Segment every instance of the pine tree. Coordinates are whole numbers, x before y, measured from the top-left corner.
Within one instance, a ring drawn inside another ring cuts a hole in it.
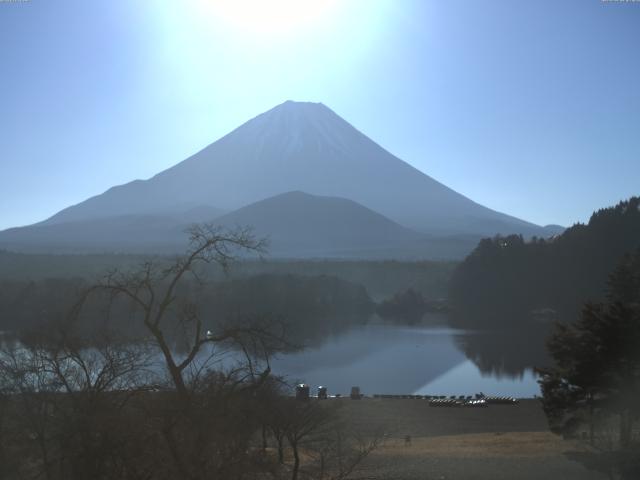
[[[554,367],[539,370],[544,409],[548,416],[552,429],[559,433],[570,433],[578,423],[589,424],[590,440],[594,442],[594,414],[619,417],[619,443],[621,448],[627,448],[632,440],[633,425],[639,414],[640,386],[640,248],[636,253],[625,258],[610,277],[607,301],[599,304],[590,303],[585,305],[580,319],[572,324],[559,324],[548,342],[548,348],[555,363]]]

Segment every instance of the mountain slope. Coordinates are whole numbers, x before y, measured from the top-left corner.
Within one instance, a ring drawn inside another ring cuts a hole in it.
[[[300,192],[288,192],[246,206],[217,219],[216,223],[231,228],[235,226],[251,225],[258,236],[267,236],[270,241],[269,252],[275,256],[299,257],[318,256],[376,257],[381,251],[401,255],[403,250],[416,249],[424,239],[423,235],[418,234],[355,202],[343,198],[316,196]]]
[[[176,209],[176,205],[215,205],[229,211],[287,191],[304,191],[311,194],[349,198],[403,225],[427,233],[441,235],[458,234],[491,235],[501,233],[544,234],[541,227],[486,208],[457,193],[392,155],[357,130],[324,105],[289,101],[261,114],[189,158],[147,180],[138,180],[112,188],[104,193],[60,212],[43,223],[48,224],[127,214],[165,214]]]
[[[56,223],[42,222],[36,225],[8,229],[0,232],[0,247],[16,251],[61,253],[94,252],[124,252],[128,253],[176,251],[178,246],[183,249],[186,236],[184,231],[190,224],[211,221],[220,216],[224,212],[212,206],[201,205],[172,215],[130,214],[74,220]]]
[[[257,237],[265,237],[269,239],[268,255],[277,258],[411,259],[458,259],[467,254],[480,240],[477,236],[434,237],[413,231],[351,200],[341,198],[310,195],[302,192],[289,192],[259,201],[214,219],[213,223],[229,228],[252,226]],[[187,229],[193,222],[207,220],[185,213],[181,216],[127,215],[46,224],[10,229],[0,233],[0,248],[23,252],[56,253],[179,253],[187,247]],[[204,208],[205,214],[211,210]]]

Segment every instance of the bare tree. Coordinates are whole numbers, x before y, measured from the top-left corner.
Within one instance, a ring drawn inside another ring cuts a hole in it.
[[[105,290],[115,299],[120,296],[128,299],[141,314],[144,326],[162,353],[166,367],[176,392],[185,400],[190,394],[184,372],[193,366],[194,361],[205,345],[210,344],[236,341],[240,343],[247,338],[255,336],[256,327],[234,326],[217,332],[207,331],[194,302],[179,301],[178,288],[188,276],[201,283],[197,268],[203,264],[217,264],[227,271],[238,251],[264,252],[266,244],[264,239],[257,239],[247,227],[228,231],[210,224],[194,225],[189,231],[190,239],[187,253],[168,266],[161,266],[149,260],[133,272],[112,271],[99,283],[88,289],[76,307],[76,311],[80,310],[92,293]],[[191,335],[184,358],[178,358],[167,335],[167,329],[175,328],[179,325]]]
[[[331,428],[326,430],[311,444],[308,455],[316,461],[310,475],[314,480],[344,480],[355,474],[362,463],[369,455],[380,446],[384,437],[379,432],[371,436],[366,436],[348,427],[345,422],[336,419]]]
[[[148,357],[143,346],[117,342],[113,339],[89,346],[71,332],[72,324],[66,324],[63,331],[51,332],[40,341],[27,344],[4,345],[0,353],[0,383],[7,392],[6,408],[9,414],[5,430],[10,440],[12,453],[20,457],[19,465],[12,473],[16,478],[43,477],[47,479],[68,478],[109,478],[117,470],[121,470],[117,447],[129,435],[125,428],[118,428],[117,422],[133,396],[139,391],[138,386],[148,364]]]
[[[272,377],[269,359],[275,351],[293,347],[285,341],[283,325],[275,319],[248,317],[225,321],[204,319],[198,307],[203,282],[202,267],[214,263],[226,270],[239,251],[263,252],[264,244],[245,229],[227,231],[208,225],[193,227],[189,251],[169,265],[164,261],[150,261],[131,271],[113,271],[83,293],[70,314],[42,334],[0,352],[0,383],[7,392],[0,392],[0,450],[0,455],[21,458],[21,465],[15,468],[3,462],[7,478],[84,479],[122,478],[127,480],[230,478],[263,478],[267,471],[275,477],[290,473],[294,480],[300,478],[303,459],[310,459],[303,473],[308,477],[345,478],[361,456],[346,456],[347,449],[329,445],[336,439],[334,408],[316,403],[300,403],[284,395],[277,378]],[[118,339],[106,323],[103,330],[82,320],[84,316],[94,318],[106,299],[107,317],[116,310],[120,328],[125,305],[130,309],[131,319],[143,328],[144,338]],[[267,429],[278,442],[279,461],[267,454]],[[294,455],[292,466],[285,461],[285,442]],[[262,432],[262,448],[256,448],[258,433]],[[10,420],[4,429],[3,419]]]
[[[196,480],[214,475],[223,478],[238,476],[250,468],[249,444],[260,423],[253,395],[270,376],[269,358],[273,352],[286,346],[282,325],[269,319],[257,318],[234,319],[230,322],[207,322],[200,315],[197,299],[192,299],[193,289],[187,288],[203,284],[201,267],[211,264],[221,266],[225,272],[240,251],[264,253],[265,241],[254,237],[249,229],[241,228],[230,231],[206,224],[194,226],[190,231],[190,246],[186,254],[169,265],[148,261],[136,270],[127,272],[111,271],[102,281],[88,289],[73,311],[78,316],[93,294],[108,293],[112,303],[124,299],[131,304],[153,344],[160,352],[169,380],[167,391],[152,397],[149,403],[149,414],[162,436],[167,453],[160,461],[176,477]],[[173,342],[175,332],[179,332],[182,344],[179,350]],[[220,361],[226,354],[227,362]]]
[[[379,434],[362,435],[356,429],[350,428],[348,423],[340,414],[341,403],[337,401],[322,402],[313,400],[301,401],[280,394],[272,398],[269,407],[267,421],[278,452],[278,463],[289,467],[291,480],[302,478],[316,480],[340,480],[348,478],[353,474],[370,453],[380,445],[383,436]],[[290,465],[285,458],[285,441],[288,446],[293,460]]]

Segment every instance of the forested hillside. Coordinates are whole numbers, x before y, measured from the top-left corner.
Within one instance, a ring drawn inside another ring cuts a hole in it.
[[[596,211],[587,224],[576,224],[559,236],[548,239],[535,238],[528,242],[516,235],[483,239],[476,248],[454,272],[450,285],[450,299],[455,307],[454,322],[460,326],[473,327],[512,327],[528,320],[546,318],[573,319],[587,300],[598,300],[603,297],[608,276],[623,256],[640,247],[640,197],[633,197],[614,206]]]
[[[348,327],[355,322],[364,322],[373,311],[374,306],[364,287],[332,276],[311,276],[262,274],[257,276],[200,284],[196,282],[185,283],[181,293],[187,302],[193,302],[196,296],[200,299],[196,305],[210,328],[251,318],[268,318],[284,323],[287,328],[288,340],[296,344],[301,344],[322,338],[324,334]],[[76,279],[51,279],[35,281],[16,281],[0,280],[0,332],[4,331],[22,334],[32,332],[45,325],[58,324],[65,321],[72,307],[89,285],[85,280]],[[144,333],[132,325],[138,325],[134,318],[129,302],[114,302],[108,296],[96,298],[94,302],[84,307],[83,320],[83,330],[88,333],[100,330],[107,322],[123,336],[133,338]],[[175,314],[178,318],[182,311],[178,308]]]
[[[243,260],[233,263],[226,275],[219,266],[211,265],[206,269],[206,280],[220,281],[230,278],[241,278],[264,274],[287,274],[311,276],[322,275],[335,276],[364,286],[371,297],[376,300],[387,298],[400,291],[404,291],[410,288],[430,299],[446,297],[448,283],[457,262],[420,261],[324,260]],[[173,257],[169,256],[98,254],[85,255],[27,254],[11,252],[0,250],[0,281],[36,281],[55,278],[59,279],[82,278],[90,282],[95,281],[111,269],[130,270],[147,261],[158,262],[163,265],[170,263]]]

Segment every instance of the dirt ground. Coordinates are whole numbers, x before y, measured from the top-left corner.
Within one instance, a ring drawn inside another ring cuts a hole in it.
[[[426,400],[390,399],[365,399],[359,400],[340,399],[342,416],[357,430],[366,435],[384,435],[383,445],[368,457],[355,478],[383,480],[392,479],[475,479],[501,479],[588,480],[605,478],[599,474],[588,470],[570,458],[576,453],[586,451],[587,447],[579,442],[566,440],[549,432],[546,419],[538,400],[524,400],[516,405],[492,405],[486,408],[462,408],[430,407]]]

